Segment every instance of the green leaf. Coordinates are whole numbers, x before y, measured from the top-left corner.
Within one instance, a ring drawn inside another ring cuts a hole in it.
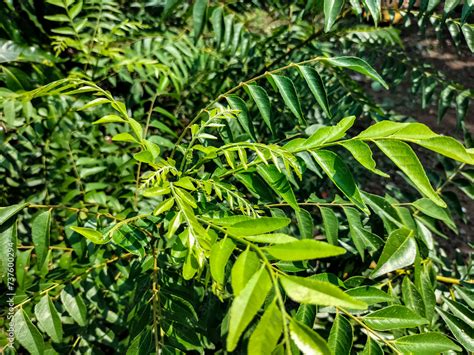
[[[474,154],[467,151],[465,147],[455,139],[451,137],[438,136],[430,138],[421,140],[414,140],[413,142],[425,148],[433,151],[455,160],[468,164],[473,165],[474,163]]]
[[[227,340],[227,351],[233,351],[236,347],[241,335],[263,304],[268,293],[273,285],[264,265],[252,277],[244,288],[233,301],[230,308],[229,329]]]
[[[381,176],[385,177],[389,177],[389,175],[383,172],[376,168],[376,163],[372,156],[372,152],[369,146],[365,142],[358,140],[349,140],[338,143],[349,151],[358,162],[364,167],[370,171]]]
[[[380,237],[372,233],[368,230],[362,225],[359,211],[354,208],[350,207],[343,207],[344,213],[346,214],[349,225],[350,235],[363,261],[365,257],[364,251],[368,249],[369,253],[372,254],[378,250],[384,244]]]
[[[225,269],[226,265],[236,246],[230,238],[225,238],[212,246],[210,257],[209,261],[211,274],[215,281],[219,284],[223,285],[225,280]]]
[[[194,2],[193,9],[193,37],[196,43],[199,38],[203,30],[206,20],[206,13],[208,4],[208,0],[197,0]]]
[[[119,229],[114,231],[112,235],[112,239],[115,244],[123,248],[129,252],[140,257],[145,257],[145,252],[143,243],[141,239],[143,239],[142,235],[134,228],[129,225],[124,225]]]
[[[158,204],[155,208],[152,214],[156,216],[162,214],[168,211],[173,207],[174,203],[174,199],[175,198],[171,197],[167,199]]]
[[[297,261],[331,257],[344,254],[347,251],[343,248],[323,242],[310,239],[304,239],[286,243],[273,245],[268,247],[265,247],[264,250],[277,259],[287,261]]]
[[[444,12],[446,15],[450,13],[452,11],[460,4],[461,0],[446,0],[445,3],[444,8]]]
[[[371,277],[376,278],[389,272],[409,266],[415,261],[417,250],[416,242],[413,236],[413,231],[404,228],[393,231],[389,236],[386,242],[381,255],[373,272]]]
[[[100,105],[107,103],[111,103],[111,101],[109,99],[102,97],[98,98],[97,98],[89,102],[83,106],[78,109],[80,111],[86,110],[86,109]],[[75,32],[71,33],[74,34],[74,33]]]
[[[437,309],[438,313],[439,313],[450,330],[454,336],[463,347],[470,352],[474,352],[474,332],[473,328],[468,325],[464,322],[458,318],[444,311]]]
[[[152,334],[150,330],[145,328],[132,340],[128,349],[127,350],[126,355],[144,355],[152,353],[152,345],[153,340],[152,339]]]
[[[258,243],[273,244],[279,244],[293,242],[299,240],[296,238],[283,233],[272,233],[270,234],[266,234],[251,236],[244,236],[245,239],[254,242]]]
[[[454,287],[458,295],[458,296],[462,298],[467,304],[470,308],[474,308],[474,292],[471,290],[465,287],[460,287],[456,286]]]
[[[81,326],[87,326],[87,309],[85,304],[81,296],[75,293],[74,289],[68,285],[62,290],[60,295],[61,301],[69,315],[73,318],[75,322]]]
[[[271,77],[274,81],[286,105],[297,118],[300,124],[304,124],[304,120],[299,99],[298,98],[295,87],[291,79],[285,76],[277,75],[271,75]]]
[[[332,326],[328,340],[328,346],[334,354],[339,354],[343,355],[351,353],[352,344],[353,340],[353,330],[352,326],[348,320],[339,313],[337,313]]]
[[[350,171],[341,158],[336,154],[331,151],[325,150],[319,150],[311,153],[316,162],[317,162],[328,176],[334,183],[353,203],[367,214],[371,213],[366,206],[362,198],[359,190]]]
[[[226,228],[227,232],[228,232],[237,236],[249,236],[267,233],[275,231],[287,226],[291,221],[289,218],[277,217],[263,217],[239,222],[233,224]]]
[[[324,17],[325,23],[324,30],[325,32],[329,32],[333,26],[342,9],[344,4],[344,0],[324,0]]]
[[[367,305],[371,305],[386,302],[393,302],[394,298],[385,292],[373,286],[358,286],[360,287],[353,288],[346,291],[346,294],[350,295],[350,296],[367,304]]]
[[[307,150],[317,148],[326,143],[336,141],[344,136],[346,132],[353,124],[355,120],[355,116],[344,117],[336,126],[329,126],[320,128],[314,133],[304,142],[302,146],[298,147],[300,151],[302,149]]]
[[[248,354],[265,355],[271,353],[274,348],[275,348],[282,333],[283,328],[282,323],[282,315],[276,304],[276,300],[274,300],[267,308],[261,318],[255,329],[250,337],[248,345]]]
[[[336,215],[332,209],[327,207],[319,207],[321,214],[324,228],[324,232],[327,239],[330,244],[334,245],[338,245],[338,220]]]
[[[312,327],[314,323],[316,315],[316,307],[315,305],[305,304],[300,304],[298,308],[297,312],[295,316],[295,319],[306,325],[310,327]]]
[[[368,8],[371,15],[374,21],[375,25],[376,26],[377,26],[380,19],[381,13],[381,11],[380,6],[381,8],[380,0],[362,0],[366,7]]]
[[[397,329],[412,328],[423,325],[429,322],[405,306],[397,305],[392,305],[369,314],[362,319],[372,329],[381,331]]]
[[[274,133],[274,129],[271,118],[271,105],[270,100],[266,91],[261,87],[257,85],[246,85],[245,87],[256,104],[259,111],[266,125],[268,126],[272,133]]]
[[[258,269],[260,265],[259,259],[256,253],[247,249],[237,258],[232,268],[231,273],[231,283],[234,296],[238,295]]]
[[[216,47],[220,47],[220,45],[222,41],[224,31],[223,24],[223,11],[222,7],[218,7],[213,10],[210,20],[212,24],[214,35],[215,33]]]
[[[304,209],[300,209],[299,211],[295,212],[295,214],[297,221],[301,239],[308,239],[313,238],[313,230],[314,228],[313,219],[310,212],[309,212]]]
[[[294,193],[287,179],[284,174],[279,171],[276,166],[272,165],[265,165],[261,164],[257,166],[257,171],[259,174],[272,189],[286,202],[297,212],[300,208],[298,204]]]
[[[124,133],[120,133],[112,137],[112,140],[115,141],[127,142],[138,143],[138,141],[130,134],[126,132],[122,132]]]
[[[7,220],[11,218],[17,214],[29,204],[25,203],[21,203],[23,204],[18,204],[5,207],[0,207],[0,226],[4,224]]]
[[[330,119],[331,116],[328,99],[325,87],[323,82],[318,72],[314,68],[306,66],[298,66],[299,71],[305,80],[314,96],[319,105],[323,110]]]
[[[436,299],[434,289],[435,287],[433,282],[435,277],[434,276],[434,270],[430,261],[426,262],[419,266],[420,262],[420,258],[418,255],[415,264],[415,284],[417,289],[423,300],[423,303],[425,307],[424,317],[430,321],[432,321],[434,313],[436,303]]]
[[[122,123],[126,122],[124,119],[119,116],[115,115],[107,115],[93,122],[93,124],[97,124],[114,123]]]
[[[367,309],[367,304],[353,298],[329,282],[319,281],[314,279],[294,276],[281,276],[280,281],[282,286],[289,298],[298,303],[320,305],[341,307],[345,307],[353,309]]]
[[[16,338],[22,346],[34,355],[38,354],[43,355],[45,347],[44,341],[38,329],[34,326],[29,318],[23,309],[19,309],[15,314],[12,320],[14,327],[14,333]]]
[[[407,307],[416,312],[422,316],[426,315],[425,314],[425,308],[423,300],[421,296],[417,290],[415,286],[406,275],[402,283],[402,296],[403,302]]]
[[[409,145],[401,141],[389,140],[378,140],[374,142],[383,152],[388,157],[400,168],[413,183],[416,188],[424,195],[429,198],[438,205],[444,208],[446,204],[440,197],[432,187],[423,167],[415,153]]]
[[[467,44],[471,52],[474,52],[474,26],[471,25],[467,23],[465,23],[461,28],[463,34]]]
[[[457,233],[457,227],[449,213],[449,209],[444,209],[440,207],[435,204],[430,200],[425,198],[423,198],[413,202],[413,206],[428,216],[442,221],[452,230]]]
[[[448,307],[454,315],[470,326],[468,327],[474,328],[474,311],[470,309],[466,306],[461,303],[447,299],[444,300]]]
[[[62,341],[63,336],[63,332],[61,320],[59,315],[53,303],[47,294],[41,298],[40,302],[36,304],[34,311],[37,320],[43,331],[47,333],[51,338],[54,342],[58,343]]]
[[[448,351],[462,351],[462,349],[446,336],[440,333],[431,332],[429,333],[425,333],[405,336],[397,339],[392,343],[403,353],[409,353],[419,355],[428,355],[447,352]]]
[[[110,241],[110,238],[108,238],[100,232],[91,228],[72,226],[71,229],[72,230],[87,238],[87,239],[96,244],[104,244]]]
[[[346,68],[357,72],[367,76],[371,78],[381,84],[384,88],[388,89],[388,85],[379,74],[375,71],[373,67],[371,66],[365,61],[359,58],[350,56],[345,56],[341,57],[325,58],[321,60],[334,66],[339,67]]]
[[[290,334],[292,339],[301,352],[305,355],[332,355],[332,354],[325,340],[318,334],[308,326],[294,319],[291,319],[290,324]]]
[[[254,131],[252,122],[250,120],[248,110],[246,105],[244,101],[239,97],[235,95],[230,95],[226,97],[226,98],[231,108],[235,110],[239,110],[239,113],[237,117],[239,122],[246,133],[256,142],[255,132]]]
[[[32,224],[31,231],[35,250],[37,257],[37,263],[38,269],[42,267],[46,259],[48,253],[50,240],[51,211],[49,210],[41,213],[35,218]]]
[[[385,353],[384,352],[379,344],[369,336],[368,335],[366,343],[363,350],[360,354],[361,355],[382,355]]]

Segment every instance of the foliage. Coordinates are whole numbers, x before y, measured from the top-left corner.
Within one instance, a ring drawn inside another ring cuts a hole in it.
[[[182,1],[47,0],[3,2],[0,51],[2,88],[0,92],[2,156],[1,160],[0,257],[1,287],[5,295],[14,290],[13,304],[3,296],[0,343],[7,353],[79,353],[114,352],[127,354],[201,352],[296,353],[313,354],[474,352],[472,330],[472,274],[470,258],[442,240],[455,237],[468,218],[460,203],[472,197],[474,153],[465,119],[473,92],[409,55],[403,46],[405,30],[435,31],[440,40],[453,41],[460,51],[473,50],[472,26],[468,21],[474,5],[469,1],[422,1],[419,8],[394,3],[391,8],[372,0],[215,2],[206,0]],[[424,109],[436,103],[439,122],[453,105],[465,143],[437,133],[415,119],[397,115],[395,108],[380,104],[372,93],[403,84],[408,84],[412,95],[420,94]],[[11,324],[15,330],[15,348],[8,347],[7,328]],[[8,262],[12,252],[15,257],[14,273]]]

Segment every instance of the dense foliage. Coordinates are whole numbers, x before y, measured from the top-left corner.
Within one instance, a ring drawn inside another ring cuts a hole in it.
[[[456,248],[459,231],[471,227],[465,205],[473,204],[474,154],[466,118],[473,91],[408,52],[404,44],[409,33],[420,39],[433,36],[467,54],[474,49],[474,27],[469,22],[474,3],[470,0],[379,1],[375,0],[237,1],[4,0],[0,7],[0,107],[0,178],[0,233],[1,345],[6,353],[111,353],[130,354],[208,352],[339,354],[474,352],[472,264],[468,240],[463,248]],[[424,109],[437,106],[438,122],[453,109],[464,141],[438,134],[414,118],[399,114],[395,104],[379,99],[398,86]]]

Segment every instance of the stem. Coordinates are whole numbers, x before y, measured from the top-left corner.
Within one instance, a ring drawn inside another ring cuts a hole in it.
[[[84,208],[79,208],[62,205],[58,205],[36,204],[30,204],[26,207],[30,208],[45,209],[61,209],[68,210],[76,212],[83,212],[88,214],[92,214],[98,217],[104,217],[115,220],[119,220],[120,219],[108,213],[105,213],[93,212]]]
[[[155,102],[159,94],[158,93],[153,96],[149,110],[148,109],[147,119],[143,134],[143,138],[146,139],[146,135],[148,131],[150,121]],[[141,166],[141,162],[138,163],[138,164],[136,176],[136,180],[134,196],[134,206],[135,210],[137,208],[138,200],[138,194],[140,179]]]
[[[365,324],[357,317],[353,315],[347,311],[343,308],[339,307],[335,307],[349,317],[357,323],[362,327],[370,334],[381,341],[391,349],[396,354],[400,354],[400,353],[390,342],[386,340],[375,332]]]

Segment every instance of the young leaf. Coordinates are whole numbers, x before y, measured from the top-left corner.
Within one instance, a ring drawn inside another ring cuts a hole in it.
[[[416,242],[413,236],[412,237],[413,232],[407,229],[398,229],[390,234],[387,240],[381,255],[371,276],[374,278],[378,277],[392,271],[406,267],[412,264],[415,260],[417,249]]]
[[[339,313],[337,313],[332,326],[328,340],[328,347],[332,350],[334,354],[350,354],[352,346],[353,338],[353,330],[352,326],[348,320]]]
[[[48,253],[50,238],[51,210],[48,210],[41,213],[35,218],[32,224],[32,239],[34,244],[35,250],[37,257],[37,264],[38,268],[42,267],[46,259]]]
[[[34,311],[36,318],[42,329],[44,331],[50,336],[53,341],[58,343],[62,341],[63,333],[62,325],[60,317],[53,303],[47,294],[41,298],[40,302],[36,304]]]
[[[332,209],[327,207],[319,207],[321,214],[324,228],[324,232],[327,239],[330,244],[334,245],[338,245],[338,220],[336,215]]]
[[[423,167],[415,153],[409,145],[403,142],[392,140],[377,140],[375,142],[382,151],[386,155],[400,168],[413,183],[416,188],[423,194],[429,198],[438,205],[444,208],[446,207],[446,203],[442,200],[432,187]]]
[[[87,309],[85,304],[81,296],[75,293],[74,289],[70,286],[66,286],[61,292],[60,297],[65,309],[76,322],[78,324],[81,326],[87,326]]]
[[[462,349],[446,336],[440,333],[430,332],[432,333],[425,333],[405,336],[397,339],[394,341],[394,345],[403,353],[410,353],[424,355],[428,355],[447,352],[448,351],[462,351]]]
[[[240,237],[243,236],[249,236],[267,233],[275,231],[287,226],[291,221],[289,218],[277,217],[260,217],[262,218],[257,218],[239,222],[231,225],[226,228],[229,233]]]
[[[279,338],[280,338],[283,329],[282,324],[282,315],[276,304],[276,300],[274,300],[267,308],[261,318],[255,329],[250,337],[248,345],[248,354],[265,355],[271,353],[276,346]]]
[[[229,329],[227,340],[227,351],[233,351],[236,347],[241,335],[263,304],[268,293],[273,285],[264,265],[252,277],[244,288],[233,301],[230,308]]]
[[[298,66],[299,71],[305,80],[314,96],[319,105],[323,110],[330,119],[331,116],[328,99],[325,87],[323,82],[318,72],[314,68],[306,66]]]
[[[260,266],[260,262],[258,257],[256,253],[247,249],[237,258],[232,268],[231,273],[231,283],[234,296],[238,296],[241,291],[245,287],[247,283],[256,272]]]
[[[423,325],[429,322],[405,306],[397,305],[393,305],[373,312],[363,318],[364,322],[372,329],[381,331],[407,328],[411,328]]]
[[[250,120],[248,110],[246,105],[244,101],[239,97],[235,95],[230,95],[226,97],[226,98],[231,108],[235,110],[239,110],[238,118],[239,122],[246,133],[256,142],[256,138],[252,122]]]
[[[299,303],[330,306],[343,307],[354,309],[366,309],[368,305],[363,302],[355,299],[348,295],[337,287],[328,282],[320,281],[314,279],[294,276],[280,276],[280,281],[286,294],[294,301]]]
[[[25,203],[22,203],[24,204],[18,204],[5,207],[0,207],[0,226],[2,225],[9,219],[18,213],[29,204]]]
[[[298,97],[296,91],[295,87],[291,79],[285,76],[277,75],[271,75],[271,77],[274,81],[286,105],[297,118],[300,124],[304,124],[304,120],[303,115]]]
[[[338,67],[346,68],[357,72],[367,76],[380,83],[384,87],[388,90],[388,85],[379,74],[375,71],[373,67],[368,64],[367,62],[359,58],[350,56],[344,56],[342,57],[325,58],[322,60],[332,65]]]
[[[293,191],[287,179],[284,174],[279,171],[274,165],[265,165],[261,164],[257,166],[257,171],[259,174],[272,189],[286,202],[296,211],[300,209]]]
[[[312,259],[325,258],[344,254],[346,250],[340,247],[323,242],[310,239],[305,239],[301,240],[297,240],[292,242],[274,245],[264,248],[268,253],[279,260],[290,261],[308,260]]]
[[[344,0],[324,0],[324,17],[325,23],[324,30],[325,32],[329,32],[333,26],[336,21],[337,18],[342,9],[344,4]]]
[[[193,33],[194,41],[197,42],[203,30],[206,20],[206,13],[208,4],[208,0],[197,0],[194,2],[193,9]]]
[[[349,141],[344,141],[339,144],[349,151],[358,162],[364,167],[370,171],[381,176],[385,177],[389,177],[389,175],[383,172],[376,168],[376,163],[372,156],[372,152],[369,146],[364,142],[360,140],[347,140]]]
[[[308,326],[294,319],[291,319],[290,324],[290,332],[292,340],[294,341],[296,345],[304,355],[332,355],[327,343],[323,338]]]
[[[76,232],[90,240],[92,242],[96,244],[104,244],[110,241],[110,239],[108,238],[100,232],[91,228],[73,226],[69,228],[75,232]]]
[[[273,124],[271,118],[271,107],[270,100],[266,91],[261,87],[257,85],[246,85],[245,87],[256,104],[263,119],[266,125],[267,125],[273,134],[274,132]]]
[[[244,236],[245,239],[256,243],[275,244],[280,244],[292,242],[298,240],[297,238],[289,236],[289,235],[282,233],[273,233],[269,234],[265,234],[250,236]]]
[[[318,164],[339,189],[358,207],[367,214],[371,213],[366,206],[362,198],[359,190],[350,171],[339,156],[331,151],[325,150],[318,150],[314,152],[311,152],[313,157]]]
[[[303,148],[307,150],[317,148],[326,143],[336,141],[344,136],[346,132],[353,124],[355,120],[355,116],[350,116],[342,119],[337,125],[333,126],[328,126],[320,128],[307,139],[299,149]]]
[[[36,326],[34,326],[28,316],[23,309],[19,309],[14,315],[12,320],[14,328],[14,334],[19,343],[33,355],[43,355],[45,347],[44,341],[39,331]]]
[[[211,275],[217,283],[223,285],[225,276],[225,268],[228,261],[232,253],[235,248],[235,244],[233,242],[230,238],[226,238],[214,244],[211,250],[210,259],[209,259]]]

